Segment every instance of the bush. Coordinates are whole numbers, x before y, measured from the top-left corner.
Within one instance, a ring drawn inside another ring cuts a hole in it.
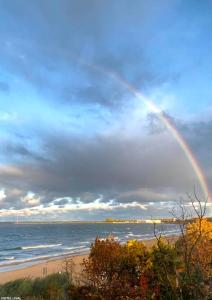
[[[20,297],[27,300],[61,300],[66,299],[65,295],[67,288],[67,279],[65,274],[54,274],[48,276],[44,278],[30,279],[21,279],[10,282],[0,286],[0,297],[4,297],[8,296],[13,297]]]
[[[31,279],[18,279],[18,280],[12,281],[0,286],[0,297],[10,296],[13,297],[17,296],[17,295],[21,297],[25,297],[32,294],[33,292]]]
[[[152,267],[150,271],[149,277],[150,285],[150,289],[152,292],[152,294],[157,294],[160,299],[169,300],[167,299],[173,300],[178,299],[178,292],[177,269],[179,266],[179,262],[174,245],[167,244],[167,242],[160,238],[157,243],[157,245],[152,247],[151,253]]]
[[[187,224],[185,231],[176,243],[176,248],[178,256],[181,260],[182,266],[179,276],[180,283],[184,299],[205,299],[206,295],[211,295],[212,273],[212,223],[206,219],[198,218],[194,222]]]
[[[97,239],[92,246],[88,260],[84,260],[84,270],[90,290],[88,288],[88,294],[95,298],[86,298],[86,294],[83,299],[104,299],[108,300],[117,299],[149,299],[174,300],[181,299],[185,300],[194,299],[207,299],[206,297],[210,295],[211,265],[211,257],[212,253],[210,236],[205,233],[209,232],[204,229],[209,225],[203,221],[206,227],[202,228],[202,232],[205,232],[200,242],[196,244],[195,233],[196,223],[189,224],[186,231],[181,239],[175,244],[170,244],[158,237],[156,245],[149,249],[141,242],[137,241],[128,241],[125,245],[121,245],[111,237],[104,240]],[[189,273],[188,277],[185,261],[186,251],[188,246],[185,241],[190,243],[189,249],[192,251]],[[202,257],[200,259],[200,252]]]
[[[95,243],[92,245],[90,254],[88,260],[84,260],[84,271],[89,284],[94,288],[97,297],[105,297],[101,299],[120,299],[117,297],[132,297],[134,300],[140,293],[140,276],[144,267],[145,269],[149,258],[148,252],[143,243],[136,241],[131,241],[124,245],[123,246],[111,237],[104,240],[96,239]]]

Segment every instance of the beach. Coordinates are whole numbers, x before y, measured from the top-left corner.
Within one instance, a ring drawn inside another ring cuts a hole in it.
[[[0,272],[0,284],[1,284],[18,279],[29,278],[43,277],[54,273],[63,272],[64,270],[64,263],[65,259],[71,259],[74,263],[74,275],[76,276],[81,273],[79,272],[83,269],[81,265],[84,259],[88,258],[89,252],[85,253],[87,254],[79,255],[69,255],[62,257],[55,258],[42,261],[34,262],[33,265],[29,265],[25,267],[16,269],[10,271]],[[144,242],[147,247],[151,247],[156,243],[156,239],[145,240]],[[166,237],[166,240],[170,243],[174,243],[177,239],[176,235],[171,237]]]
[[[0,284],[1,284],[18,279],[29,278],[43,277],[54,273],[63,272],[64,270],[64,259],[66,258],[61,258],[55,259],[56,258],[41,262],[19,269],[14,270],[0,273]],[[88,254],[84,254],[86,255],[69,256],[65,257],[72,259],[74,263],[74,274],[76,275],[80,273],[81,269],[81,265],[84,259],[88,258]]]

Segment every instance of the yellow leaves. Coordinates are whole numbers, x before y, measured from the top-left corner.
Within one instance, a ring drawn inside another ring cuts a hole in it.
[[[203,238],[205,238],[212,239],[212,222],[208,221],[207,219],[203,219],[201,220],[197,219],[196,221],[187,225],[186,230],[187,234],[192,235],[195,237],[196,235],[201,234]]]
[[[149,257],[146,261],[146,266],[145,264],[146,270],[150,270],[153,266],[152,258],[150,255]]]
[[[135,240],[128,240],[126,244],[125,245],[126,248],[128,249],[132,248],[136,250],[136,249],[139,250],[145,250],[146,248],[145,244],[141,241]]]
[[[134,247],[137,245],[137,241],[135,240],[129,240],[128,242],[127,240],[126,246],[127,248]]]
[[[211,260],[212,262],[212,223],[205,218],[204,219],[198,218],[194,222],[190,223],[186,226],[186,231],[184,236],[181,240],[181,251],[186,254],[187,264],[190,263],[190,269],[198,264],[199,267],[204,278],[208,280],[212,275]]]

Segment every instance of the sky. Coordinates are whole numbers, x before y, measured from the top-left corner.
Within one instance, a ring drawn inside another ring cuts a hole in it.
[[[171,122],[189,146],[207,181],[208,189],[212,189],[212,93],[211,84],[212,62],[211,56],[212,48],[211,30],[212,26],[212,1],[150,0],[106,0],[38,0],[34,1],[20,0],[0,0],[0,144],[0,221],[29,220],[102,220],[108,217],[127,219],[131,218],[144,219],[166,217],[170,216],[170,212],[180,201],[189,207],[187,193],[193,194],[194,186],[200,199],[205,200],[197,177],[188,159],[179,144],[154,110],[149,107],[141,97],[136,97],[123,80],[156,105],[157,109]],[[212,205],[208,202],[208,212]]]

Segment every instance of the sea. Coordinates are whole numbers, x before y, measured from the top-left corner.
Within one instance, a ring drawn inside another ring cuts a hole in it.
[[[141,240],[146,240],[154,238],[154,226],[151,224],[143,224],[121,223],[119,224],[109,223],[48,223],[44,224],[38,223],[31,224],[0,223],[0,272],[8,271],[21,268],[37,263],[37,262],[67,255],[78,255],[88,253],[91,246],[97,236],[103,239],[110,235],[114,236],[115,239],[121,243],[134,239]],[[177,225],[173,224],[158,224],[156,227],[156,233],[166,236],[179,235],[179,229]]]

